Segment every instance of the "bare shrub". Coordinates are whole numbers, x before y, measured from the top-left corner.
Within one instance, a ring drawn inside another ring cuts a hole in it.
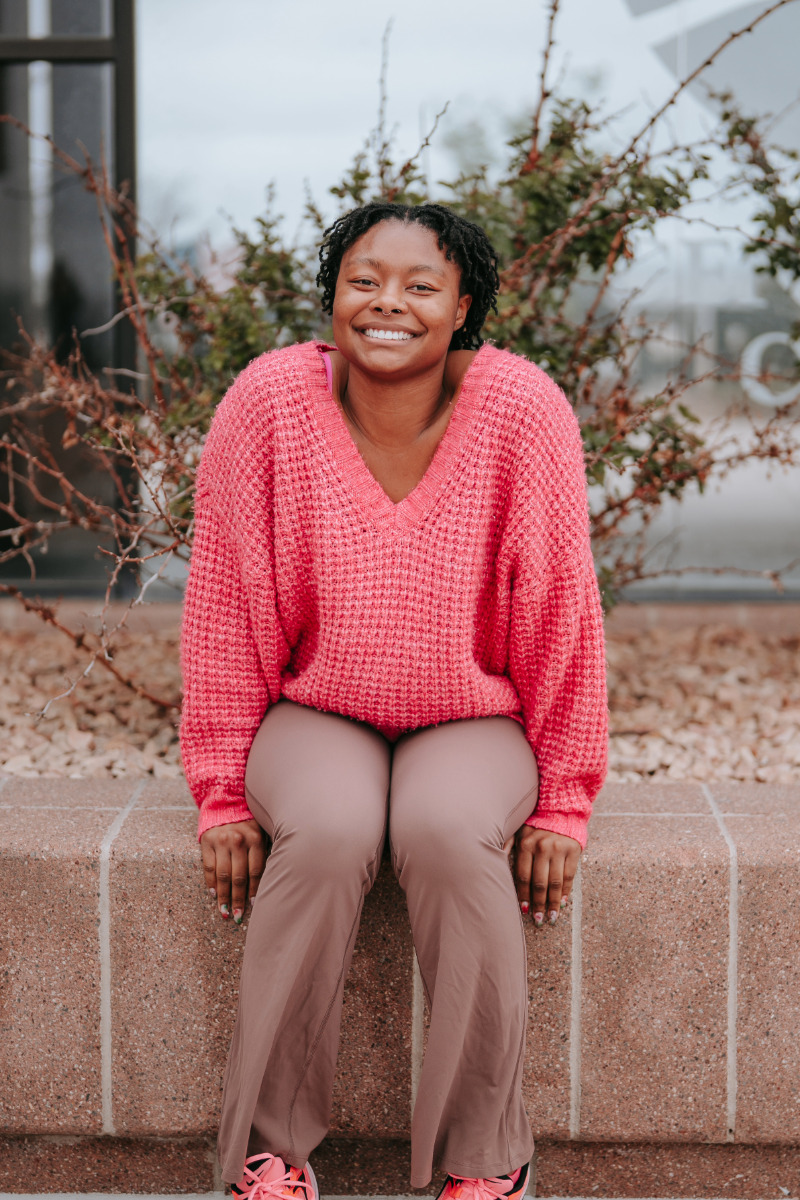
[[[795,160],[766,144],[760,122],[737,113],[729,98],[720,96],[717,128],[701,140],[681,145],[664,138],[665,123],[677,100],[700,72],[693,72],[623,146],[613,151],[609,119],[596,117],[584,102],[551,95],[548,77],[558,0],[554,0],[534,114],[527,132],[510,143],[507,165],[499,184],[484,168],[449,182],[447,202],[486,228],[502,256],[500,310],[488,320],[487,337],[540,363],[559,381],[575,404],[583,428],[597,568],[607,605],[625,585],[665,572],[648,557],[644,533],[663,503],[757,459],[788,467],[798,463],[798,421],[788,406],[753,419],[745,442],[723,423],[701,436],[686,394],[698,381],[683,368],[696,347],[685,346],[684,362],[650,395],[638,383],[638,363],[657,331],[631,315],[630,303],[611,302],[611,290],[664,221],[706,222],[697,201],[724,163],[724,188],[754,198],[754,233],[741,233],[742,250],[755,256],[758,271],[800,279],[800,227]],[[213,412],[234,375],[258,354],[277,346],[330,334],[316,299],[314,243],[325,222],[310,200],[308,244],[287,244],[271,211],[258,220],[255,234],[234,230],[237,254],[225,287],[177,259],[140,225],[135,209],[92,160],[79,162],[53,145],[54,159],[94,195],[122,305],[113,320],[130,322],[138,347],[138,370],[89,370],[78,332],[66,357],[36,343],[21,330],[21,346],[5,358],[3,412],[9,427],[0,444],[0,465],[7,491],[0,504],[10,526],[0,533],[0,561],[23,557],[35,581],[36,555],[69,526],[92,530],[109,563],[104,615],[123,575],[136,582],[131,608],[145,601],[148,586],[171,559],[188,561],[192,542],[192,499],[196,466]],[[343,210],[378,196],[415,204],[428,198],[417,155],[396,165],[382,101],[377,127],[344,179],[331,190]],[[90,635],[63,625],[52,605],[1,584],[0,588],[64,633],[133,690],[167,709],[178,704],[115,663],[115,643],[127,618],[101,619],[99,632]],[[79,447],[99,462],[114,486],[114,503],[102,503],[79,489],[59,466],[42,430],[47,415],[60,413],[63,447]],[[726,40],[716,54],[792,0],[780,0]],[[707,378],[736,380],[736,370],[706,354]],[[22,497],[33,499],[45,518],[28,519]],[[781,563],[769,574],[780,587]]]

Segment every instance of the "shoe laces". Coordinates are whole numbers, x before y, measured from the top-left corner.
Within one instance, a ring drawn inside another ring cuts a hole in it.
[[[450,1174],[448,1178],[448,1186],[445,1191],[443,1200],[502,1200],[513,1190],[514,1184],[512,1180],[507,1177],[471,1178],[457,1176]]]
[[[285,1164],[281,1158],[268,1154],[258,1154],[245,1161],[242,1180],[236,1186],[236,1190],[241,1200],[303,1200],[313,1200],[314,1192],[313,1184],[304,1177],[304,1170]],[[249,1164],[258,1161],[260,1165],[252,1169]]]

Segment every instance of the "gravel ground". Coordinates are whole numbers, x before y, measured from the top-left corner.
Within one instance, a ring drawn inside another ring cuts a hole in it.
[[[16,776],[143,776],[149,774],[159,778],[178,778],[182,772],[177,736],[177,710],[160,709],[123,686],[97,661],[86,678],[81,678],[89,657],[74,648],[65,635],[43,626],[37,629],[0,630],[0,769]],[[175,631],[136,632],[121,638],[115,664],[164,700],[178,701],[180,693],[177,635]],[[78,680],[68,696],[55,699]]]
[[[800,782],[800,636],[713,622],[684,628],[618,629],[612,620],[607,634],[612,738],[609,780],[620,781],[726,778],[772,782]],[[0,770],[19,776],[143,776],[174,778],[182,775],[177,737],[177,711],[160,709],[121,686],[99,663],[82,679],[87,659],[60,633],[40,625],[0,630]],[[126,634],[115,662],[161,697],[177,701],[180,689],[176,626]],[[79,680],[68,696],[55,698]]]
[[[628,634],[610,633],[607,642],[611,726],[610,781],[709,779],[720,778],[768,782],[800,782],[800,638],[714,624],[680,630],[658,629]]]

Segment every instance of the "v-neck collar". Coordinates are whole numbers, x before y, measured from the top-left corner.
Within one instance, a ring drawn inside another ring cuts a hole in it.
[[[495,348],[485,344],[478,350],[464,375],[447,425],[425,474],[415,487],[399,502],[393,502],[369,469],[348,429],[343,413],[328,387],[322,352],[337,349],[326,342],[307,343],[309,350],[309,371],[307,375],[313,408],[323,438],[345,484],[360,510],[383,531],[405,532],[420,522],[432,508],[451,475],[482,408],[488,388],[497,366]]]

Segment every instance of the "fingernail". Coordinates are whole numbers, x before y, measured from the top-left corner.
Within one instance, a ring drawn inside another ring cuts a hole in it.
[[[212,897],[216,897],[216,889],[212,887],[211,886],[208,890],[210,894]]]
[[[560,906],[562,909],[566,907],[567,903],[567,899],[564,897],[562,897],[560,902]]]
[[[534,921],[537,926],[541,926],[543,922],[544,918],[544,913],[540,912],[536,912],[534,915]]]
[[[230,914],[228,904],[221,904],[219,910],[222,916],[227,918]]]
[[[243,909],[233,909],[233,915],[235,923],[241,924],[243,916]]]
[[[558,917],[558,912],[552,909],[549,914],[549,921],[552,925],[555,923]]]
[[[523,915],[527,915],[529,911],[529,902],[523,900],[520,905]]]

